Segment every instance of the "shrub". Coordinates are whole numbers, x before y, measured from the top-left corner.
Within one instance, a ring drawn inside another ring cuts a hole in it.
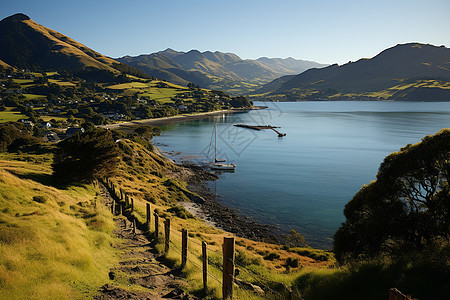
[[[175,214],[175,216],[176,216],[182,219],[195,218],[194,216],[183,207],[179,206],[175,206],[170,208],[166,211]]]
[[[237,250],[236,252],[235,259],[236,264],[243,267],[251,265],[261,265],[261,258],[259,257],[252,257],[248,256],[246,252],[244,251]]]
[[[47,201],[47,199],[43,196],[33,196],[33,201],[40,203],[46,203]]]
[[[287,266],[295,268],[299,267],[299,259],[297,258],[292,259],[290,256],[288,259],[287,257],[286,264]]]
[[[279,259],[280,257],[280,255],[276,253],[272,252],[270,253],[263,258],[266,260],[268,260],[272,261],[276,259]]]

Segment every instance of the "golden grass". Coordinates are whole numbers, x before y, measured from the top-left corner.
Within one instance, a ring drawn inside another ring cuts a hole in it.
[[[52,83],[58,84],[58,85],[62,86],[66,86],[66,87],[68,86],[73,87],[77,85],[71,82],[68,82],[52,79],[47,80]]]
[[[141,89],[150,87],[147,84],[139,82],[130,82],[132,83],[127,83],[112,85],[106,88],[118,90],[130,89],[134,88],[135,89]]]
[[[82,186],[72,187],[62,190],[40,183],[51,174],[50,156],[37,158],[38,163],[6,160],[15,158],[2,156],[0,163],[0,299],[59,299],[91,297],[96,293],[99,286],[106,282],[109,268],[117,262],[115,250],[111,246],[115,241],[112,235],[114,224],[108,210],[98,203],[95,209],[94,202],[98,201],[93,186]]]
[[[26,24],[34,30],[40,33],[47,38],[53,45],[57,45],[61,47],[58,51],[66,55],[70,56],[75,57],[84,65],[108,70],[117,73],[119,72],[110,66],[117,61],[102,55],[90,49],[68,37],[61,34],[51,29],[45,27],[37,23],[32,20],[21,21]]]
[[[171,218],[171,248],[166,258],[176,266],[181,266],[181,229],[187,229],[189,234],[188,255],[188,263],[183,273],[190,284],[190,292],[202,289],[202,271],[197,267],[202,265],[201,258],[201,241],[208,243],[210,262],[217,262],[218,266],[210,263],[209,270],[217,279],[222,280],[222,274],[219,268],[221,264],[221,256],[216,253],[221,253],[223,238],[232,234],[223,231],[209,226],[199,219],[183,219],[168,211],[172,207],[178,205],[178,201],[189,201],[183,192],[185,185],[181,180],[186,175],[183,170],[172,163],[139,145],[127,140],[122,140],[121,143],[127,144],[132,150],[132,155],[120,164],[120,175],[110,178],[114,185],[133,197],[135,210],[133,214],[141,224],[146,222],[146,205],[150,199],[152,212],[157,210],[160,217],[160,232],[163,232],[162,221],[166,218]],[[289,285],[302,272],[303,268],[327,268],[333,264],[333,260],[327,261],[317,260],[284,248],[279,245],[258,242],[236,237],[236,253],[240,252],[236,267],[242,269],[240,278],[258,285],[262,282],[283,282]],[[220,298],[221,292],[221,286],[214,278],[209,278],[210,287],[209,295]],[[292,268],[287,273],[285,263],[288,258],[299,260],[299,267]],[[248,292],[237,288],[238,299],[246,299]],[[280,256],[272,260],[264,259],[269,253],[274,253]],[[149,230],[154,233],[154,223],[153,215]],[[164,247],[161,242],[156,248],[162,253]],[[256,297],[253,293],[250,297]]]
[[[12,121],[14,121],[14,122],[20,119],[26,119],[27,117],[19,112],[11,111],[11,108],[7,108],[7,110],[5,111],[0,111],[0,123]]]
[[[114,224],[110,212],[100,204],[94,186],[71,186],[63,190],[47,185],[52,171],[51,167],[52,155],[1,154],[0,161],[0,298],[11,299],[47,299],[93,297],[99,287],[107,281],[108,270],[117,263],[116,252],[111,246],[117,241],[112,235]],[[171,249],[165,256],[168,263],[175,267],[181,265],[181,228],[189,231],[188,262],[183,271],[191,293],[198,293],[202,290],[201,251],[201,241],[207,242],[208,248],[210,277],[207,298],[221,298],[222,262],[221,254],[223,238],[232,234],[209,226],[197,218],[184,219],[167,210],[178,205],[178,201],[189,201],[184,192],[187,185],[181,180],[188,174],[182,169],[139,144],[123,139],[119,146],[130,149],[119,166],[120,174],[110,179],[117,187],[133,197],[135,209],[133,214],[142,225],[146,219],[146,205],[150,200],[152,211],[158,210],[160,217],[160,232],[162,232],[162,221],[166,218],[171,218]],[[260,286],[268,285],[273,282],[283,283],[289,286],[305,269],[314,270],[330,267],[334,262],[316,260],[276,245],[236,237],[236,267],[242,271],[238,278]],[[264,299],[244,289],[236,287],[235,294],[239,299]],[[288,258],[299,260],[299,267],[287,270],[285,265]],[[272,260],[263,259],[270,253],[279,255]],[[162,252],[164,246],[160,241],[156,248]],[[149,232],[155,230],[153,216]],[[121,285],[120,277],[117,283]]]
[[[26,100],[42,99],[46,98],[47,97],[43,95],[33,94],[23,94],[24,97],[25,95]]]

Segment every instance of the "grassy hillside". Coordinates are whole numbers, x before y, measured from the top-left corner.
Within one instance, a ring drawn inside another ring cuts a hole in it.
[[[439,101],[448,101],[450,96],[449,91],[446,87],[450,81],[450,49],[443,46],[439,47],[415,43],[398,45],[387,49],[371,59],[362,59],[342,65],[334,65],[321,69],[312,69],[293,77],[284,77],[271,83],[256,91],[255,96],[261,96],[281,100],[293,101],[300,100],[381,100],[385,99],[394,100]]]
[[[157,211],[161,218],[171,218],[171,228],[176,232],[172,235],[174,244],[181,245],[181,229],[184,228],[188,230],[191,241],[189,247],[189,257],[193,262],[182,272],[192,285],[191,292],[200,293],[202,285],[202,272],[196,268],[194,264],[201,265],[201,242],[204,241],[208,244],[208,248],[220,254],[222,250],[223,237],[231,235],[223,231],[208,226],[202,221],[193,217],[180,206],[179,201],[189,201],[191,193],[186,190],[186,183],[182,180],[192,175],[189,170],[177,166],[141,145],[122,138],[120,145],[127,153],[120,165],[119,175],[111,178],[112,182],[125,193],[133,196],[135,208],[134,215],[140,224],[144,224],[146,219],[146,203],[150,202],[153,210]],[[329,267],[333,260],[332,255],[324,251],[310,249],[306,248],[301,251],[294,251],[279,245],[256,242],[242,238],[236,238],[237,262],[242,268],[241,279],[249,281],[257,285],[263,283],[268,286],[274,286],[283,290],[277,283],[284,282],[289,285],[304,270]],[[221,256],[211,252],[210,259],[212,263],[210,270],[217,278],[221,278]],[[179,253],[173,246],[166,256],[168,261],[175,266],[180,266]],[[212,279],[210,293],[215,297],[221,297],[221,286]],[[298,265],[286,273],[286,262],[288,258],[298,261]],[[163,243],[157,246],[159,250],[163,252]],[[150,232],[154,231],[154,224],[150,225]],[[246,291],[239,291],[241,296],[245,295]]]
[[[145,77],[149,77],[138,70],[120,63],[93,50],[63,34],[36,23],[27,16],[19,13],[6,18],[0,21],[0,44],[8,46],[0,47],[0,66],[6,68],[10,66],[22,69],[36,70],[53,70],[74,72],[88,69],[101,70],[105,72],[110,72],[116,75],[124,73]]]
[[[102,206],[93,186],[71,186],[61,189],[49,185],[51,172],[50,163],[52,159],[51,154],[37,155],[2,154],[0,160],[0,299],[43,299],[92,298],[101,284],[106,281],[109,268],[116,263],[116,250],[110,246],[117,241],[112,235],[113,223],[109,211]]]
[[[6,63],[1,60],[0,61],[0,67],[7,69],[5,68],[7,68],[11,69],[12,67]]]
[[[85,67],[93,67],[110,71],[117,72],[112,66],[115,61],[100,54],[90,49],[68,37],[35,22],[25,15],[21,14],[17,14],[0,21],[0,41],[2,45],[8,45],[8,47],[2,47],[0,51],[0,57],[7,64],[24,68],[35,66],[39,66],[44,69],[71,70],[79,70]]]
[[[95,186],[89,185],[70,185],[66,187],[55,187],[52,183],[52,154],[32,154],[2,153],[0,160],[0,298],[13,299],[41,299],[92,298],[103,284],[110,282],[108,272],[117,262],[118,251],[112,246],[118,242],[111,233],[114,227],[111,212],[102,205]],[[146,216],[146,203],[151,203],[152,207],[162,218],[171,218],[173,231],[172,240],[174,244],[182,243],[179,233],[183,227],[188,229],[191,241],[189,248],[191,261],[182,273],[190,285],[191,293],[202,295],[201,271],[196,268],[194,264],[200,264],[201,241],[207,241],[210,252],[210,273],[221,279],[221,248],[223,237],[231,234],[208,226],[202,221],[193,217],[180,206],[179,201],[188,201],[192,194],[186,190],[185,178],[192,175],[189,170],[177,166],[154,152],[152,146],[141,137],[129,133],[122,137],[118,144],[122,153],[117,176],[109,178],[115,185],[133,197],[135,206],[133,214],[140,224],[144,224]],[[323,251],[308,249],[291,249],[276,245],[251,241],[243,238],[236,238],[236,261],[241,271],[240,279],[274,290],[278,293],[285,293],[281,281],[289,286],[300,273],[311,269],[326,268],[333,263],[332,255]],[[173,246],[164,259],[169,266],[176,267],[180,265],[179,254]],[[207,298],[220,299],[221,285],[211,279]],[[237,288],[236,295],[241,299],[259,299],[248,296],[249,290]],[[138,284],[129,283],[130,290],[143,290]],[[286,272],[286,260],[297,261]],[[162,242],[155,246],[162,252]],[[150,233],[155,229],[152,223]]]
[[[143,287],[134,281],[124,282],[124,277],[119,272],[117,281],[108,279],[108,271],[117,265],[119,252],[113,245],[119,243],[112,233],[114,227],[111,212],[102,205],[94,185],[70,185],[66,187],[56,187],[52,185],[52,154],[44,150],[45,154],[3,153],[0,157],[0,298],[12,299],[91,298],[98,293],[98,288],[106,283],[114,284],[126,289],[142,291]],[[271,244],[235,237],[235,263],[239,273],[236,278],[247,284],[235,287],[235,296],[240,299],[286,299],[290,289],[294,296],[309,299],[384,299],[389,289],[395,287],[424,299],[438,299],[450,294],[450,288],[445,271],[448,267],[447,255],[448,247],[432,253],[431,260],[422,254],[416,257],[406,257],[402,260],[393,262],[386,258],[362,261],[338,266],[331,252],[304,247]],[[178,269],[188,283],[189,293],[207,299],[221,299],[222,256],[222,239],[231,234],[207,225],[201,220],[193,216],[181,206],[180,201],[188,202],[196,195],[186,189],[186,179],[195,175],[192,170],[180,167],[158,154],[150,143],[145,132],[140,135],[128,127],[127,132],[113,132],[120,150],[117,175],[109,178],[116,188],[134,199],[134,212],[128,208],[125,212],[130,219],[136,218],[138,227],[144,230],[159,252],[164,253],[163,240],[154,238],[154,224],[146,225],[146,204],[150,203],[152,212],[159,214],[161,222],[168,217],[171,221],[171,250],[162,256],[162,260],[171,268]],[[201,242],[206,242],[209,254],[209,287],[206,293],[202,291],[201,252]],[[187,229],[189,234],[188,261],[186,268],[180,269],[181,229]],[[248,283],[258,286],[264,291],[264,296],[259,296],[248,287]]]

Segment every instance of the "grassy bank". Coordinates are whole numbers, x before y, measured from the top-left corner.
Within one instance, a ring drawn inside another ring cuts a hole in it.
[[[111,246],[115,241],[112,232],[114,226],[109,212],[100,204],[94,186],[69,186],[65,188],[56,188],[49,185],[51,155],[18,155],[0,156],[0,299],[45,299],[92,298],[101,284],[106,281],[109,268],[116,263],[116,252]]]
[[[71,185],[64,187],[55,187],[52,183],[52,154],[0,154],[0,299],[68,299],[93,298],[104,283],[115,284],[126,289],[142,291],[143,287],[134,281],[126,282],[110,280],[107,273],[118,264],[119,251],[113,246],[119,242],[112,233],[114,225],[110,211],[101,204],[97,188],[92,185]],[[235,236],[235,263],[239,285],[235,285],[235,296],[239,299],[285,299],[291,295],[305,299],[386,299],[390,288],[397,287],[404,293],[413,295],[422,299],[442,299],[450,294],[447,254],[449,248],[443,247],[426,259],[423,253],[416,257],[407,257],[402,261],[374,260],[338,266],[332,253],[307,247],[293,247],[253,241]],[[122,134],[118,145],[121,151],[117,174],[108,180],[115,185],[117,193],[127,194],[133,198],[134,210],[129,209],[125,211],[130,220],[135,217],[138,225],[154,244],[165,264],[178,271],[187,283],[188,292],[202,299],[222,299],[222,239],[233,235],[207,225],[180,206],[179,201],[188,201],[193,194],[186,190],[186,178],[194,175],[190,170],[178,166],[153,151],[153,146],[137,135]],[[148,202],[160,218],[160,232],[164,232],[161,224],[164,219],[171,219],[170,251],[164,254],[163,233],[156,241],[154,236],[155,224],[151,222],[149,228],[146,223],[146,206]],[[208,245],[208,289],[204,292],[201,267],[202,241]],[[188,261],[186,267],[181,268],[181,229],[188,229]]]
[[[161,220],[171,218],[171,249],[165,256],[166,261],[172,268],[179,268],[181,264],[181,232],[183,228],[188,230],[189,240],[187,266],[181,271],[191,285],[190,292],[198,296],[214,299],[221,297],[222,263],[222,248],[223,238],[232,235],[219,229],[208,226],[201,220],[193,216],[177,203],[181,201],[190,201],[184,180],[189,176],[193,176],[189,170],[175,165],[170,161],[156,154],[147,147],[126,139],[121,139],[119,145],[126,153],[119,165],[119,171],[117,176],[110,178],[117,191],[121,189],[123,194],[127,194],[134,199],[134,210],[133,215],[142,228],[146,228],[146,205],[150,202],[152,211],[156,211]],[[238,279],[260,286],[269,295],[283,295],[298,276],[306,269],[310,270],[327,268],[334,264],[334,258],[329,252],[307,248],[289,248],[285,246],[252,241],[247,239],[236,237],[236,266],[240,271]],[[201,252],[201,242],[206,242],[209,254],[209,291],[205,294],[202,290]],[[237,287],[236,291],[239,299],[253,299],[258,296],[246,288]],[[161,239],[156,247],[162,254],[165,247]],[[153,221],[148,232],[151,237],[155,230]],[[160,232],[164,231],[161,226]]]
[[[56,187],[52,185],[52,154],[13,154],[0,154],[0,298],[13,299],[41,299],[92,298],[103,284],[110,283],[108,272],[117,262],[118,253],[112,245],[118,242],[112,233],[114,226],[111,213],[100,202],[97,188],[91,185],[70,185],[66,187]],[[146,203],[151,203],[152,211],[157,212],[161,219],[170,218],[172,226],[171,249],[164,257],[167,264],[173,268],[179,268],[181,263],[179,249],[181,242],[181,228],[187,228],[190,237],[188,265],[181,271],[189,284],[189,293],[209,299],[221,299],[222,262],[221,251],[223,237],[232,235],[221,230],[208,226],[202,221],[194,217],[178,205],[178,201],[189,201],[184,179],[192,174],[153,152],[151,144],[139,143],[123,138],[119,144],[122,152],[118,175],[109,179],[133,198],[135,209],[132,213],[141,225],[146,221]],[[236,295],[241,299],[264,299],[268,295],[287,292],[284,286],[290,286],[304,269],[326,268],[333,264],[333,260],[314,259],[312,255],[296,252],[278,245],[257,242],[236,237],[236,267],[241,270],[238,279],[257,285],[265,291],[266,296],[259,296],[247,288],[236,287]],[[201,241],[207,242],[209,255],[209,287],[206,293],[202,290],[201,251]],[[163,245],[160,240],[155,247],[162,252]],[[149,231],[149,237],[155,231],[153,222]],[[142,289],[131,282],[130,289]],[[297,262],[288,267],[287,260]]]

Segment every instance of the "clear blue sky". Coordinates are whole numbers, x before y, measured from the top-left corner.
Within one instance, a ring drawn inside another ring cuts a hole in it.
[[[305,59],[325,63],[344,63],[374,56],[383,50],[399,43],[416,42],[450,46],[450,0],[334,0],[158,0],[120,0],[60,1],[38,0],[0,0],[0,19],[19,12],[25,13],[38,23],[67,35],[103,54],[114,58],[129,55],[146,54],[170,48],[181,51],[187,51],[192,49],[231,52],[243,58],[273,57]]]

